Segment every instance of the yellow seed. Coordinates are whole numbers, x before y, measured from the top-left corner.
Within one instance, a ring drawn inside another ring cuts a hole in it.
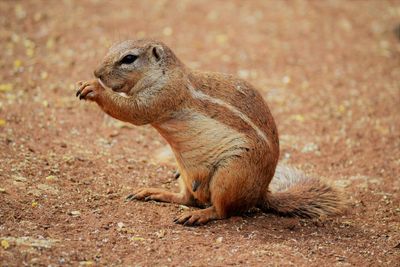
[[[12,42],[17,43],[20,41],[20,37],[15,33],[12,33],[11,38]]]
[[[14,68],[17,69],[21,67],[22,65],[22,61],[18,59],[14,61]]]
[[[35,43],[28,39],[24,39],[23,42],[24,46],[27,48],[33,48],[35,47]]]
[[[90,266],[94,264],[94,262],[92,261],[82,261],[78,264],[81,266]]]
[[[132,236],[131,241],[144,241],[145,239],[141,237],[133,237]]]
[[[42,71],[40,74],[41,79],[46,79],[48,77],[48,73],[46,71]]]
[[[14,9],[15,14],[17,18],[18,19],[20,20],[25,18],[27,14],[26,10],[21,6],[23,5],[17,4]]]
[[[291,118],[291,119],[296,121],[303,122],[304,122],[305,119],[304,116],[303,116],[299,114],[295,114],[289,117]]]
[[[56,180],[57,180],[57,177],[54,175],[50,175],[45,178],[45,179],[49,181]]]
[[[9,83],[5,83],[7,84],[0,84],[0,92],[8,92],[12,90],[13,88],[13,84]]]
[[[220,34],[216,36],[216,41],[217,43],[223,45],[221,44],[225,44],[228,40],[228,36],[224,34]]]
[[[9,242],[7,240],[3,240],[1,241],[1,245],[4,249],[8,249],[10,246]]]
[[[341,105],[339,105],[338,108],[338,112],[340,113],[344,113],[346,109],[345,106]]]
[[[0,127],[5,125],[6,123],[6,121],[4,119],[0,119]]]
[[[30,47],[26,49],[26,55],[29,57],[33,57],[35,51],[34,50],[32,47]]]
[[[36,208],[38,205],[39,204],[35,201],[31,201],[33,202],[31,204],[32,208]]]
[[[46,43],[46,48],[50,49],[54,47],[55,43],[55,42],[54,38],[49,38]]]
[[[137,34],[137,38],[140,39],[145,37],[146,35],[147,34],[143,31],[139,31]]]

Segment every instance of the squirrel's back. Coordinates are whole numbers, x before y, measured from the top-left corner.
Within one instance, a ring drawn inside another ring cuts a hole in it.
[[[253,128],[259,129],[259,131],[264,133],[269,140],[271,150],[279,150],[278,134],[275,122],[266,102],[258,90],[248,82],[232,75],[212,72],[194,71],[192,70],[189,76],[197,90],[200,91],[212,99],[218,99],[226,105],[230,106],[234,109],[238,110],[242,115],[240,116],[235,115],[237,121],[244,120],[248,123],[251,122]],[[275,155],[278,156],[279,152]]]

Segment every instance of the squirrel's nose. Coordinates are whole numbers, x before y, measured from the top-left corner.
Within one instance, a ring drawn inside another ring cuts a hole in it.
[[[100,68],[96,69],[94,72],[94,76],[97,78],[101,79],[103,74],[103,70]]]

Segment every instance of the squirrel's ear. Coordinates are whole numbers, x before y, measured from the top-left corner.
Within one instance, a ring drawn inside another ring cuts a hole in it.
[[[154,45],[152,46],[151,47],[151,52],[153,56],[156,60],[157,61],[158,61],[162,58],[164,54],[164,50],[163,50],[162,46],[158,45]]]

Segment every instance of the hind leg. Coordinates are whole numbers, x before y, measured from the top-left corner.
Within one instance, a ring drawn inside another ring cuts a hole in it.
[[[212,220],[224,219],[235,214],[238,214],[254,206],[259,201],[261,190],[260,182],[243,168],[240,171],[239,168],[232,169],[232,168],[225,167],[218,170],[214,175],[210,183],[211,201],[211,206],[205,209],[186,212],[179,216],[174,220],[176,223],[183,224],[187,226],[193,226],[207,223]]]

